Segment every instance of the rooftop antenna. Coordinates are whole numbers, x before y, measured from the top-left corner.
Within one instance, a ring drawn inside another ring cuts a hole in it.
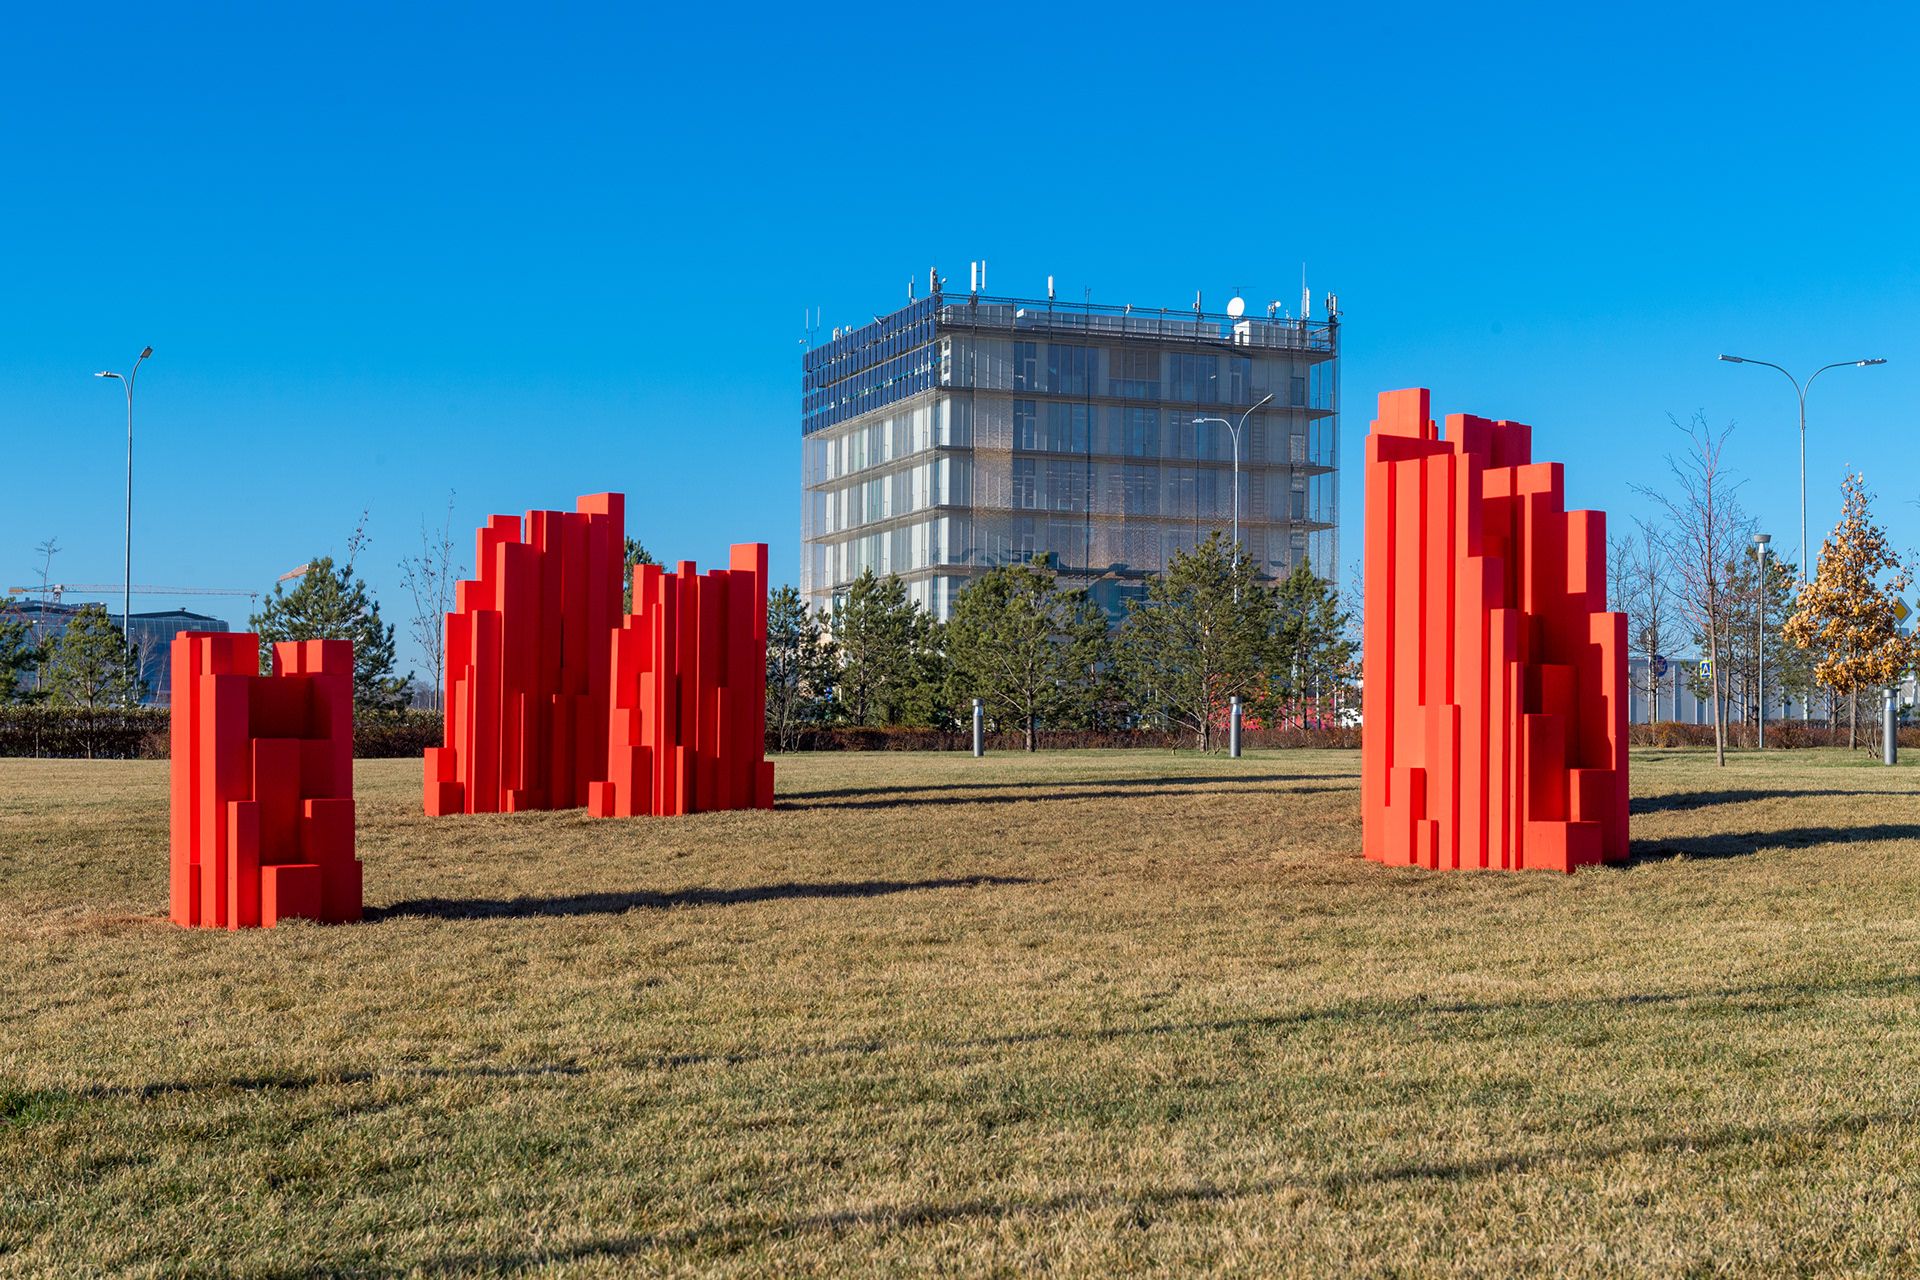
[[[1197,289],[1195,301],[1193,308],[1197,315],[1202,314],[1202,291]]]
[[[982,258],[980,266],[980,284],[982,293],[987,292],[987,262]]]
[[[970,295],[977,295],[979,291],[979,262],[970,262]]]
[[[1302,268],[1302,313],[1301,317],[1303,321],[1310,318],[1311,299],[1306,276],[1306,265],[1303,261]]]
[[[914,279],[910,276],[907,282],[907,295],[910,305],[914,300]]]
[[[1054,301],[1055,295],[1055,285],[1053,275],[1047,276],[1047,295],[1050,302]]]
[[[938,279],[937,268],[930,268],[928,286],[929,297],[938,292]]]

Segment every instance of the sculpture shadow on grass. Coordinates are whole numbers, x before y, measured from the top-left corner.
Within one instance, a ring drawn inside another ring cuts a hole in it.
[[[1726,804],[1735,804],[1780,799],[1836,797],[1880,798],[1893,793],[1844,789],[1784,789],[1768,790],[1746,789],[1705,790],[1633,797],[1630,802],[1630,813],[1635,816],[1654,813],[1691,811]]]
[[[1691,860],[1747,857],[1773,851],[1802,849],[1819,845],[1920,839],[1920,823],[1886,823],[1851,827],[1813,826],[1764,831],[1726,832],[1704,835],[1632,840],[1629,859],[1625,866],[1683,858]]]
[[[545,897],[525,896],[508,899],[419,898],[364,911],[368,922],[408,918],[423,918],[456,920],[622,914],[636,910],[668,910],[687,907],[739,905],[777,900],[871,898],[903,893],[1037,883],[1031,877],[969,876],[911,881],[872,880],[855,882],[789,883],[732,889],[697,888],[670,892],[643,891],[614,891]]]

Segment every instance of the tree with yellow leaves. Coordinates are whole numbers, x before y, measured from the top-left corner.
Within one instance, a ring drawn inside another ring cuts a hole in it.
[[[1916,638],[1900,633],[1894,603],[1912,583],[1912,573],[1890,549],[1884,530],[1872,521],[1871,500],[1862,475],[1852,474],[1843,483],[1843,513],[1833,532],[1823,540],[1816,575],[1800,591],[1796,610],[1783,631],[1801,649],[1813,649],[1822,656],[1814,672],[1816,681],[1850,698],[1849,746],[1857,745],[1859,691],[1863,688],[1884,688],[1894,683],[1916,661]],[[1890,571],[1891,577],[1881,586],[1880,577]]]

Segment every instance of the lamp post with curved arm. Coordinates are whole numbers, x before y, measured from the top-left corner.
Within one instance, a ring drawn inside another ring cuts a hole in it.
[[[131,371],[125,376],[109,371],[96,372],[96,377],[122,380],[126,403],[127,425],[127,463],[125,519],[125,568],[123,604],[123,643],[130,657],[131,653],[130,571],[131,553],[131,501],[133,446],[132,417],[132,402],[133,384],[141,363],[153,353],[152,347],[147,345],[137,358]]]
[[[1238,520],[1238,473],[1240,433],[1252,413],[1274,398],[1273,393],[1269,393],[1241,414],[1237,427],[1230,419],[1219,417],[1196,417],[1193,421],[1195,425],[1205,422],[1217,422],[1227,426],[1232,434],[1233,458],[1232,505],[1232,534],[1234,546],[1234,562],[1237,568],[1239,553]]]
[[[1829,364],[1816,370],[1802,383],[1783,367],[1770,362],[1721,354],[1718,360],[1738,364],[1751,363],[1775,369],[1788,377],[1795,388],[1799,406],[1800,456],[1800,578],[1803,583],[1810,580],[1806,555],[1808,548],[1806,522],[1806,396],[1814,379],[1829,369],[1848,366],[1861,367],[1886,364],[1883,358],[1855,360]]]

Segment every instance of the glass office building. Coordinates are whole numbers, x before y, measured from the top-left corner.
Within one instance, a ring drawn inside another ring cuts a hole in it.
[[[1115,619],[1177,551],[1231,527],[1234,510],[1234,448],[1238,433],[1238,512],[1242,545],[1268,578],[1283,578],[1301,561],[1328,579],[1337,567],[1338,319],[1261,318],[938,293],[810,348],[803,357],[801,592],[815,608],[827,608],[863,570],[900,575],[914,599],[944,619],[956,594],[989,567],[1050,556],[1065,586],[1088,588]]]

